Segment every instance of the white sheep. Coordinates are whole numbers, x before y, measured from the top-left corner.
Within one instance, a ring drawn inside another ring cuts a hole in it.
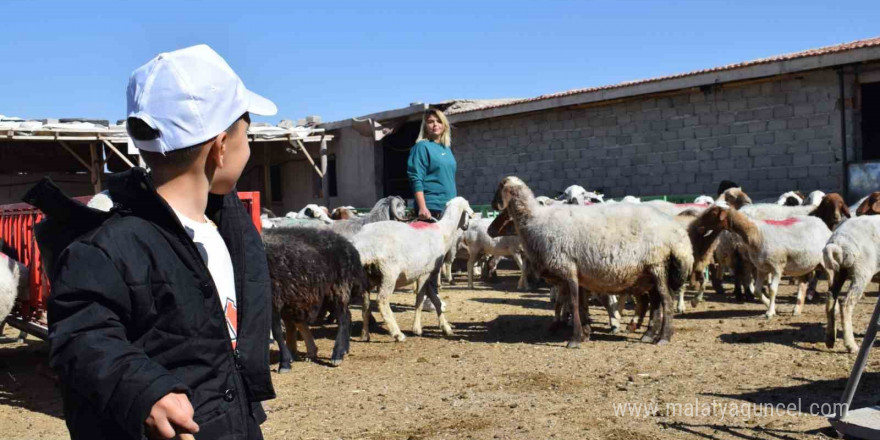
[[[472,222],[470,227],[462,234],[463,244],[467,247],[469,256],[467,268],[468,272],[468,288],[473,289],[474,266],[480,256],[485,255],[497,257],[509,257],[514,260],[521,272],[517,288],[524,291],[529,289],[523,251],[518,237],[512,236],[490,237],[487,230],[494,219],[480,219]]]
[[[112,200],[109,195],[109,191],[105,190],[96,194],[91,198],[87,204],[87,206],[91,208],[96,209],[107,212],[111,210],[114,204]]]
[[[449,337],[454,333],[442,310],[435,283],[429,282],[429,278],[438,276],[445,257],[452,244],[456,229],[467,229],[470,220],[474,213],[465,198],[457,197],[448,202],[441,220],[435,223],[417,222],[408,224],[389,221],[373,223],[366,226],[351,239],[360,254],[362,262],[372,285],[379,285],[379,309],[392,337],[397,341],[404,341],[405,337],[399,328],[390,307],[390,298],[395,288],[407,286],[417,282],[419,287],[412,332],[419,337],[422,333],[421,318],[422,308],[426,295],[435,306],[442,332]],[[364,323],[365,340],[369,338],[368,323]]]
[[[6,318],[8,317],[18,297],[27,298],[29,286],[29,271],[26,266],[4,254],[0,252],[0,263],[2,263],[2,268],[0,268],[0,323],[4,323]]]
[[[322,221],[327,224],[333,223],[333,220],[329,216],[326,208],[320,206],[315,204],[309,204],[296,213],[291,212],[287,213],[285,217],[299,219],[314,219]]]
[[[859,348],[854,339],[852,317],[854,309],[874,275],[880,271],[880,216],[858,216],[843,222],[834,232],[823,249],[823,260],[826,268],[834,274],[826,309],[827,324],[826,329],[826,346],[833,348],[836,337],[835,314],[839,308],[842,322],[844,343],[848,352],[855,352]],[[843,284],[849,279],[851,282],[845,300],[843,308],[839,307],[839,298]]]
[[[566,203],[576,205],[586,205],[596,203],[604,203],[604,196],[598,193],[586,190],[582,187],[578,185],[571,185],[563,191],[561,198]]]
[[[493,201],[493,207],[502,212],[490,229],[490,235],[497,236],[507,223],[513,223],[531,265],[535,265],[538,273],[546,280],[560,289],[560,295],[568,295],[572,317],[573,331],[567,347],[576,349],[589,333],[589,326],[582,326],[579,287],[583,287],[595,294],[614,294],[634,288],[652,291],[652,306],[658,310],[651,317],[652,324],[641,340],[665,344],[670,340],[672,333],[672,307],[671,292],[681,288],[689,276],[693,261],[692,251],[687,244],[686,230],[670,218],[649,207],[617,205],[612,206],[596,205],[588,207],[566,205],[540,206],[525,183],[517,177],[509,176],[500,182]]]
[[[626,195],[621,201],[621,203],[631,203],[636,204],[641,203],[641,199],[637,197],[629,195]]]
[[[708,205],[706,206],[713,205],[715,202],[715,198],[714,200],[711,196],[705,195],[701,195],[697,197],[696,197],[693,203],[695,204]]]
[[[816,269],[822,267],[822,250],[831,233],[823,221],[817,217],[809,216],[796,216],[783,220],[755,220],[736,210],[717,206],[709,209],[706,215],[717,220],[707,227],[727,230],[739,236],[743,241],[748,259],[756,269],[755,292],[768,309],[765,315],[768,319],[776,315],[775,301],[779,283],[783,275],[801,277],[794,314],[799,315],[802,309],[807,289],[807,277]],[[762,283],[770,276],[769,300],[765,298],[762,292]]]

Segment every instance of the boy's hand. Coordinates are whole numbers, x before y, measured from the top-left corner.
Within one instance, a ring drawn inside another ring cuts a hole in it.
[[[192,406],[185,394],[181,393],[169,393],[159,400],[154,404],[148,417],[145,422],[147,435],[150,439],[173,439],[177,435],[181,433],[198,433],[199,427],[193,420],[194,411]]]

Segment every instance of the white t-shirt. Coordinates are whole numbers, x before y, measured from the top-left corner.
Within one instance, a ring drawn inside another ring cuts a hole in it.
[[[207,266],[219,294],[219,300],[224,311],[233,348],[237,347],[237,307],[233,267],[228,249],[217,229],[216,225],[205,217],[205,223],[200,223],[190,219],[175,210],[175,212],[187,233],[196,245],[203,260]]]

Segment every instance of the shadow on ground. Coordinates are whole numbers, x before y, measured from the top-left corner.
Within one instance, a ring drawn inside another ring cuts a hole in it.
[[[0,348],[0,405],[22,408],[29,411],[41,413],[58,418],[63,418],[63,412],[60,391],[55,385],[55,380],[48,365],[48,343],[43,341],[27,339],[24,345],[6,348]]]
[[[809,351],[816,351],[815,348],[803,346],[806,344],[814,344],[824,341],[824,323],[793,323],[785,324],[785,328],[778,328],[770,330],[764,330],[748,332],[737,332],[722,334],[719,338],[723,343],[738,344],[749,344],[772,343]]]

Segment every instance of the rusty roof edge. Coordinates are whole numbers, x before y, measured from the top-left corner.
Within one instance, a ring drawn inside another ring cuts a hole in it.
[[[448,115],[451,124],[550,109],[560,107],[597,102],[696,87],[712,84],[718,84],[786,74],[875,60],[880,60],[880,38],[845,44],[840,46],[857,45],[855,47],[831,51],[834,46],[791,54],[775,56],[752,61],[651,79],[630,81],[612,85],[548,94],[500,105],[466,110]]]

